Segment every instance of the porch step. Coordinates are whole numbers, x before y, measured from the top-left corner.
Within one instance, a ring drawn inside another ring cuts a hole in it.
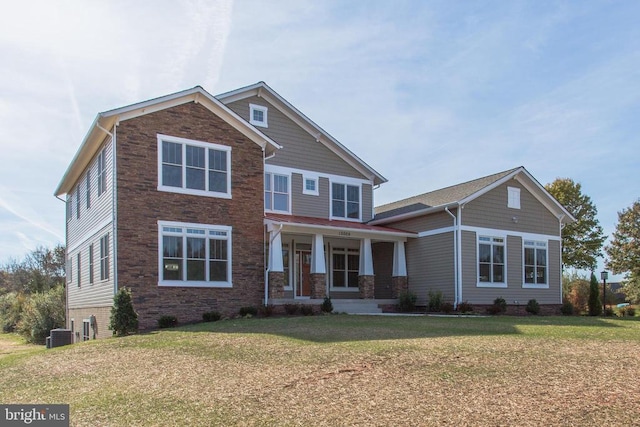
[[[333,311],[335,313],[360,314],[370,314],[383,313],[379,306],[379,301],[351,300],[346,300],[332,299]]]

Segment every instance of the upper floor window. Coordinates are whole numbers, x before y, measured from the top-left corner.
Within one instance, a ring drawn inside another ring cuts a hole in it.
[[[89,245],[88,252],[88,264],[89,280],[89,284],[93,284],[94,280],[94,257],[93,253],[94,247],[93,243]]]
[[[289,212],[289,176],[272,173],[265,173],[264,189],[265,205],[265,210],[277,212]]]
[[[78,220],[80,217],[81,198],[80,197],[80,186],[79,184],[76,188],[76,216]]]
[[[480,236],[478,239],[478,286],[506,286],[505,275],[505,239],[502,237],[494,237]]]
[[[109,279],[109,234],[105,234],[100,240],[100,280],[105,280]]]
[[[512,187],[508,187],[508,208],[519,209],[520,209],[520,188]]]
[[[263,127],[268,127],[268,121],[267,119],[268,115],[268,111],[267,107],[257,105],[253,104],[250,104],[250,123],[253,125]]]
[[[81,285],[81,252],[79,251],[77,255],[77,260],[76,264],[77,272],[77,284],[79,288]]]
[[[202,286],[231,287],[231,227],[225,226],[179,223],[159,221],[160,251],[159,255],[160,269],[159,275],[160,279],[159,286]]]
[[[164,191],[176,192],[188,194],[227,198],[231,198],[231,164],[230,160],[231,148],[226,146],[215,144],[162,135],[158,135],[158,151],[159,155],[158,164],[158,178],[159,182],[158,189]]]
[[[360,219],[360,186],[336,183],[332,183],[332,207],[331,211],[334,218]]]
[[[88,210],[91,206],[91,191],[90,193],[91,185],[91,176],[90,172],[92,170],[88,169],[86,175],[86,207]]]
[[[307,177],[305,175],[303,185],[303,194],[312,195],[319,195],[318,183],[318,179],[317,178]]]
[[[99,153],[98,158],[97,164],[98,172],[98,197],[102,195],[106,190],[106,185],[107,181],[106,176],[106,148]]]
[[[537,287],[540,285],[547,287],[547,242],[524,240],[524,287]]]

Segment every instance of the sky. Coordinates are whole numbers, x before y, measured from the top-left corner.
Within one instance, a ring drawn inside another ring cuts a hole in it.
[[[64,203],[52,195],[97,113],[200,85],[213,95],[263,81],[389,180],[375,192],[375,204],[381,204],[524,165],[543,186],[562,176],[578,182],[597,207],[599,221],[608,236],[614,231],[619,212],[640,198],[640,1],[623,1],[448,1],[343,1],[231,1],[39,1],[23,0],[4,4],[0,24],[0,263],[21,257],[38,246],[64,243]]]

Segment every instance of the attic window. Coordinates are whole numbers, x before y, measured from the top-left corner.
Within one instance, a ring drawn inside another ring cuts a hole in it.
[[[263,127],[268,127],[268,111],[267,107],[251,104],[250,105],[250,123],[253,125]]]
[[[510,187],[508,187],[508,208],[519,209],[521,208],[520,201],[520,188]]]

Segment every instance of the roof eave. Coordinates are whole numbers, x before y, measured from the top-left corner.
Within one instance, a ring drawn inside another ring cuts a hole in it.
[[[401,221],[406,220],[440,211],[459,206],[459,202],[452,202],[445,204],[436,206],[422,209],[397,215],[392,216],[376,220],[369,221],[368,224],[373,225],[378,225]]]

